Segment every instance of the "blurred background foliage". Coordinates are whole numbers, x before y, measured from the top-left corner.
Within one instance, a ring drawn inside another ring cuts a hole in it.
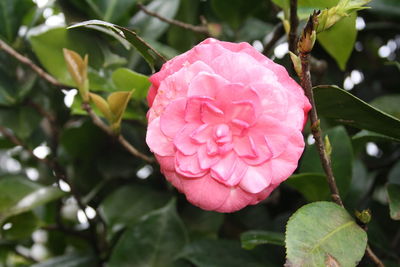
[[[135,0],[0,0],[0,39],[55,77],[63,86],[55,86],[40,77],[27,65],[0,49],[0,206],[0,266],[100,266],[208,266],[281,266],[285,263],[284,231],[289,217],[300,207],[310,202],[329,199],[329,191],[308,128],[304,131],[307,147],[296,174],[259,205],[251,206],[232,214],[222,214],[200,210],[186,202],[185,198],[167,183],[160,173],[157,164],[149,164],[127,152],[119,143],[96,126],[83,109],[65,62],[62,49],[67,48],[89,57],[88,73],[91,91],[106,97],[111,92],[135,90],[123,115],[122,133],[126,140],[143,153],[151,155],[144,141],[147,105],[145,99],[149,84],[146,77],[151,74],[151,69],[141,55],[127,43],[101,32],[101,27],[66,29],[70,24],[95,19],[111,22],[133,30],[166,58],[171,58],[191,48],[208,35],[166,23],[143,12]],[[331,142],[333,168],[348,213],[369,208],[373,217],[368,226],[368,240],[375,252],[389,266],[400,266],[400,145],[400,93],[399,88],[400,2],[396,0],[375,0],[370,3],[371,8],[350,16],[319,36],[313,55],[312,73],[315,84],[335,84],[347,90],[338,94],[328,88],[317,91],[317,106],[323,116],[321,123]],[[277,62],[291,69],[287,40],[281,24],[289,2],[282,0],[146,0],[140,1],[147,9],[164,17],[207,28],[208,32],[218,39],[236,42],[246,41]],[[304,20],[311,11],[336,5],[337,0],[299,0],[299,17]],[[353,95],[394,117],[379,112],[354,99]],[[353,124],[342,120],[349,114],[359,119]],[[368,259],[363,259],[359,266],[370,266]]]

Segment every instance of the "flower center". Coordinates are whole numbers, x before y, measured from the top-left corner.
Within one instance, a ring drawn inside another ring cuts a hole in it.
[[[213,138],[215,143],[218,147],[218,152],[221,154],[225,154],[225,153],[230,151],[233,147],[232,140],[232,133],[230,127],[226,124],[218,124],[214,126],[213,134]]]

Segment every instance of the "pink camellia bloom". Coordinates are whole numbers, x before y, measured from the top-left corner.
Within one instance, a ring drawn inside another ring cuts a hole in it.
[[[176,57],[164,64],[161,70],[150,78],[152,85],[148,94],[148,101],[151,108],[148,113],[149,122],[146,139],[147,144],[154,153],[167,180],[183,193],[191,203],[203,209],[221,212],[232,212],[257,203],[266,198],[279,184],[290,176],[297,167],[298,161],[304,149],[304,140],[301,132],[306,121],[307,114],[311,107],[301,88],[288,74],[285,68],[268,59],[247,43],[234,43],[224,42],[213,39],[207,39],[189,51]]]

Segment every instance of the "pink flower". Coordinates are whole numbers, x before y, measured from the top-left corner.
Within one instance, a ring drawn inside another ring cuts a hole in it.
[[[147,144],[154,153],[167,180],[187,196],[188,201],[203,209],[224,212],[232,212],[257,203],[266,198],[279,184],[290,176],[297,167],[298,161],[304,149],[304,141],[301,131],[305,124],[308,111],[311,107],[300,86],[290,78],[284,67],[280,66],[264,56],[247,43],[235,43],[223,42],[213,39],[207,39],[187,52],[165,63],[160,71],[150,78],[152,85],[148,94],[148,102],[151,107],[148,113],[149,122],[146,140]]]

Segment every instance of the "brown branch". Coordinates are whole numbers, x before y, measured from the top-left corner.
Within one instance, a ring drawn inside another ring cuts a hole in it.
[[[290,0],[290,22],[289,41],[289,51],[290,51],[295,54],[297,54],[297,30],[299,23],[299,19],[297,15],[297,0]]]
[[[52,76],[46,72],[41,68],[38,66],[28,58],[22,55],[15,50],[4,42],[4,41],[0,40],[0,48],[10,55],[15,58],[22,63],[28,66],[42,78],[51,84],[58,87],[64,87],[66,86],[60,83]]]
[[[206,26],[197,26],[179,21],[173,19],[169,19],[162,16],[147,9],[144,5],[140,4],[136,5],[145,13],[150,16],[152,16],[159,19],[160,20],[169,24],[177,26],[182,28],[188,30],[198,33],[204,34],[208,36],[212,35],[211,34]]]
[[[81,106],[88,114],[91,118],[94,124],[97,126],[107,134],[112,137],[116,139],[120,144],[123,147],[131,154],[144,160],[149,163],[153,163],[155,159],[144,154],[139,151],[134,147],[121,135],[116,136],[114,132],[95,114],[89,104],[85,103]]]
[[[284,28],[282,23],[279,23],[279,24],[275,26],[273,30],[269,33],[267,37],[268,41],[264,46],[263,52],[262,53],[267,57],[270,51],[275,45],[280,38],[284,35]]]
[[[310,69],[310,54],[314,44],[312,38],[317,22],[317,18],[318,12],[314,12],[309,19],[298,42],[299,57],[300,57],[302,69],[301,81],[301,85],[312,106],[309,115],[311,123],[311,131],[315,140],[316,145],[324,171],[325,172],[331,195],[332,201],[342,207],[344,207],[336,182],[332,169],[330,157],[326,151],[322,136],[322,131],[320,127],[320,121],[317,112],[312,87]],[[382,261],[377,257],[367,243],[366,254],[378,267],[384,267]]]

